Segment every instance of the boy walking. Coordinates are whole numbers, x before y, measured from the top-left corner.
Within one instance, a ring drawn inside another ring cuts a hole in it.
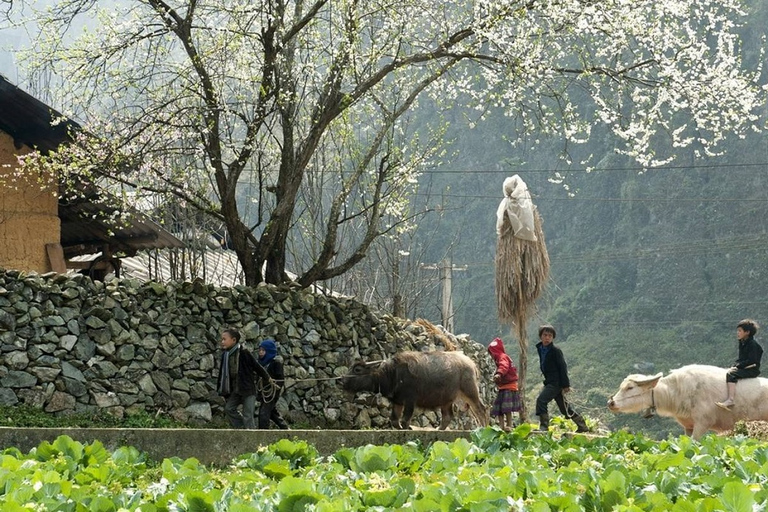
[[[227,329],[222,332],[220,343],[222,353],[218,383],[218,391],[220,395],[226,398],[225,413],[232,427],[238,429],[255,429],[254,415],[256,396],[256,381],[254,374],[265,382],[269,382],[269,376],[266,370],[258,364],[253,355],[240,344],[240,333],[234,329]],[[242,413],[237,409],[242,405]]]
[[[727,391],[727,396],[725,400],[721,402],[716,402],[716,405],[730,411],[735,404],[736,382],[742,379],[759,377],[760,371],[760,367],[763,350],[759,344],[754,338],[759,327],[756,321],[749,319],[744,319],[738,323],[736,331],[736,336],[738,340],[738,358],[734,364],[728,371],[726,375]]]
[[[538,332],[540,341],[536,346],[540,362],[540,368],[544,378],[544,387],[537,398],[535,413],[540,418],[540,431],[548,431],[549,424],[548,403],[554,400],[562,414],[576,423],[578,432],[588,432],[589,430],[582,416],[573,410],[571,406],[565,402],[564,394],[571,391],[566,362],[560,348],[553,345],[556,332],[552,325],[542,325]]]

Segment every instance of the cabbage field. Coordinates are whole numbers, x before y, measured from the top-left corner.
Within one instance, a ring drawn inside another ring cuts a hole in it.
[[[4,512],[30,511],[149,512],[343,511],[378,510],[499,512],[503,511],[728,511],[749,512],[767,509],[768,497],[768,443],[747,438],[706,436],[698,443],[685,436],[658,441],[621,431],[602,437],[546,435],[530,435],[531,425],[523,425],[509,434],[490,427],[473,431],[471,441],[437,442],[425,447],[413,444],[344,448],[325,458],[304,441],[286,439],[241,456],[224,468],[206,467],[194,459],[153,461],[132,447],[122,447],[110,453],[100,442],[84,445],[63,435],[51,443],[45,442],[25,455],[15,448],[4,449],[0,466],[0,509]]]

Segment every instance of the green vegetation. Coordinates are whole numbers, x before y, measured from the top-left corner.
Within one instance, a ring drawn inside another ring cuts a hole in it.
[[[228,468],[207,468],[194,459],[165,459],[157,465],[133,448],[123,447],[110,454],[99,441],[85,446],[63,435],[51,443],[45,442],[25,455],[11,447],[0,454],[0,508],[9,512],[34,509],[73,512],[158,511],[336,511],[340,510],[491,511],[506,510],[561,511],[754,511],[768,503],[768,444],[751,439],[705,436],[699,444],[684,436],[655,442],[643,436],[620,432],[599,439],[585,436],[530,435],[531,425],[524,425],[507,434],[491,427],[474,431],[472,441],[437,442],[425,448],[414,443],[341,449],[330,457],[319,457],[315,448],[305,442],[284,440],[237,458]]]
[[[65,428],[73,427],[88,428],[188,428],[198,426],[178,421],[163,415],[151,415],[145,412],[130,415],[120,418],[109,414],[101,410],[93,414],[54,415],[46,412],[41,409],[23,405],[15,406],[0,406],[0,426],[9,427],[32,427]],[[218,424],[201,425],[206,428],[218,428]]]

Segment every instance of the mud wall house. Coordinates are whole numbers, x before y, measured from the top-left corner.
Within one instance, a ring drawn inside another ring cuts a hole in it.
[[[139,211],[129,212],[128,221],[118,226],[108,224],[110,216],[117,208],[106,192],[86,183],[82,183],[80,199],[61,202],[57,181],[49,176],[17,176],[19,156],[35,151],[50,152],[71,141],[71,134],[81,129],[77,123],[68,119],[54,123],[61,115],[49,106],[20,89],[0,75],[0,267],[17,270],[42,273],[53,271],[63,273],[70,269],[78,269],[94,278],[101,278],[110,271],[119,271],[120,261],[117,255],[132,256],[141,250],[159,248],[181,248],[184,244]],[[100,253],[99,257],[88,261],[78,261],[71,259],[78,256]]]

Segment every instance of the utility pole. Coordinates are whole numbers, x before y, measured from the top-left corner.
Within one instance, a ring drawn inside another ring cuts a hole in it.
[[[442,324],[446,331],[454,333],[454,320],[452,294],[452,275],[453,271],[462,271],[467,269],[467,265],[461,266],[454,266],[451,261],[450,256],[442,261],[439,265],[432,265],[422,264],[421,267],[425,269],[440,270],[440,277],[442,284],[442,305],[441,309],[442,317]]]

